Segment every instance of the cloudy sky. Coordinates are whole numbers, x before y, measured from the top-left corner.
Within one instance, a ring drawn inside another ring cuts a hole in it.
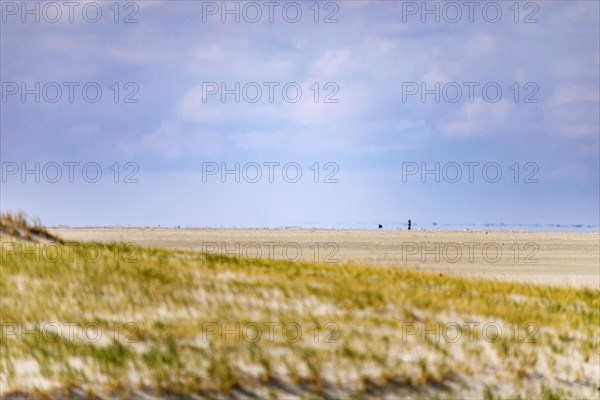
[[[275,227],[279,226],[368,227],[381,222],[386,227],[402,227],[410,217],[417,226],[431,228],[434,224],[579,224],[599,226],[600,89],[600,3],[596,1],[483,2],[327,1],[223,2],[179,1],[95,2],[17,2],[1,0],[1,112],[2,210],[24,210],[51,225],[126,225]]]

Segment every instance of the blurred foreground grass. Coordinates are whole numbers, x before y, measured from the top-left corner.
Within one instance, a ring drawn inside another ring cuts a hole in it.
[[[600,387],[600,294],[598,290],[549,287],[438,275],[414,270],[355,265],[253,261],[186,251],[140,248],[130,244],[31,243],[5,235],[1,236],[0,263],[0,391],[4,397],[26,392],[30,395],[122,397],[136,396],[175,397],[371,397],[390,396],[424,398],[564,398],[575,397],[598,398]]]

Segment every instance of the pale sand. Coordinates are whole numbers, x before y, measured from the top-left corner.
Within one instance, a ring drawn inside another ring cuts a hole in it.
[[[231,255],[249,258],[259,255],[266,259],[270,258],[296,260],[299,247],[301,260],[312,261],[354,262],[391,267],[403,266],[442,273],[543,284],[578,287],[582,286],[600,289],[600,233],[584,233],[475,231],[435,232],[427,231],[265,229],[195,229],[129,228],[70,228],[51,230],[67,240],[110,242],[118,241],[135,243],[140,246],[181,249],[212,252],[229,250]]]

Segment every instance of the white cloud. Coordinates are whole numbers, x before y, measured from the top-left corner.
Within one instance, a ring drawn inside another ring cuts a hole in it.
[[[553,132],[562,136],[574,138],[597,137],[600,131],[600,93],[598,93],[597,88],[587,87],[580,84],[573,84],[569,85],[562,85],[557,88],[550,99],[546,112],[546,119]]]
[[[350,67],[352,55],[350,50],[346,48],[342,48],[340,49],[330,50],[321,55],[317,60],[310,65],[309,70],[313,75],[324,77],[337,77],[347,72]]]
[[[188,90],[177,104],[175,108],[176,115],[183,121],[192,121],[204,123],[210,123],[223,121],[226,116],[221,103],[219,94],[213,95],[209,95],[209,89],[213,87],[204,83]]]
[[[475,58],[479,57],[486,56],[493,52],[497,46],[497,41],[489,34],[484,33],[482,34],[478,34],[471,38],[467,40],[465,47],[466,47],[467,55]]]
[[[554,92],[551,99],[552,104],[556,106],[563,105],[567,105],[573,103],[592,101],[590,102],[600,102],[600,94],[597,87],[588,87],[578,84],[573,84],[571,85],[560,85]]]
[[[467,102],[463,104],[458,112],[457,118],[451,121],[440,124],[440,130],[442,134],[449,136],[463,137],[480,136],[488,136],[494,134],[496,130],[504,125],[509,123],[509,115],[514,108],[514,104],[506,99],[501,100],[495,103],[490,103],[478,97],[473,103]]]
[[[168,121],[163,121],[159,127],[153,131],[135,139],[125,139],[119,146],[120,150],[131,155],[148,154],[154,155],[164,159],[171,160],[176,159],[184,155],[217,155],[222,150],[223,144],[223,140],[219,135],[209,131],[194,129],[185,129],[180,123],[170,120]]]

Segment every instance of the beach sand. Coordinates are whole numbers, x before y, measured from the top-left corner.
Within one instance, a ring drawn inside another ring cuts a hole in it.
[[[62,228],[50,230],[67,240],[109,242],[130,242],[138,246],[181,249],[227,254],[249,259],[259,258],[342,263],[348,262],[393,267],[407,267],[440,273],[533,283],[600,289],[600,233],[472,231],[331,230],[311,229],[187,229],[143,228]]]

